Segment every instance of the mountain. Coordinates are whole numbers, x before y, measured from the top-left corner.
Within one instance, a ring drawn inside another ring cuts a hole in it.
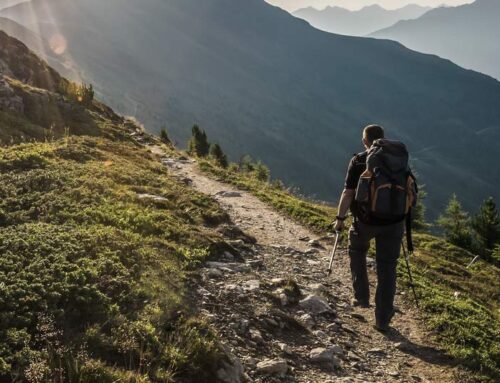
[[[234,161],[247,152],[269,164],[274,175],[289,185],[299,187],[302,193],[333,202],[338,198],[347,163],[353,152],[361,151],[360,129],[368,123],[377,122],[385,125],[391,137],[405,140],[414,156],[414,166],[427,186],[429,210],[435,214],[455,191],[471,210],[485,197],[491,195],[500,200],[498,185],[500,168],[485,168],[492,160],[500,134],[500,83],[486,76],[463,69],[448,61],[411,51],[396,42],[328,34],[313,28],[307,23],[261,0],[169,0],[148,0],[143,2],[116,0],[100,1],[34,0],[29,5],[21,4],[3,11],[3,15],[39,32],[46,41],[64,38],[67,56],[78,66],[81,79],[95,85],[97,95],[121,112],[135,116],[154,132],[166,123],[171,137],[182,143],[187,141],[190,127],[195,121],[208,131],[211,141],[219,142]]]
[[[31,1],[29,0],[0,0],[0,9],[7,8],[25,1]]]
[[[410,5],[394,10],[387,10],[377,5],[371,5],[363,8],[357,11],[351,11],[340,7],[332,6],[327,7],[321,10],[311,7],[301,9],[293,12],[293,15],[307,21],[313,26],[324,31],[346,35],[360,36],[364,36],[380,29],[388,27],[401,20],[412,19],[419,17],[432,8],[415,5]]]
[[[395,40],[400,42],[409,48],[422,52],[435,54],[441,57],[449,59],[461,66],[481,72],[500,79],[500,67],[498,63],[500,59],[500,52],[496,35],[500,35],[500,26],[498,22],[500,15],[500,2],[495,0],[476,0],[474,3],[456,7],[446,7],[434,9],[416,20],[401,21],[391,27],[375,32],[371,36],[378,38]]]

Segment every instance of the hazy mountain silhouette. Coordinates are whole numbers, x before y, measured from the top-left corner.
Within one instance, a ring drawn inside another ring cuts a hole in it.
[[[313,26],[322,30],[334,33],[357,36],[364,36],[380,29],[388,27],[401,20],[414,19],[419,17],[432,8],[415,5],[408,5],[399,9],[393,10],[387,10],[377,5],[371,5],[363,8],[357,11],[352,11],[339,7],[333,6],[320,10],[310,7],[293,12],[294,15],[307,21]]]
[[[15,5],[24,1],[30,1],[28,0],[0,0],[0,9],[6,8],[11,6]]]
[[[500,0],[478,0],[474,3],[457,7],[445,7],[432,10],[416,20],[402,21],[391,27],[372,33],[373,37],[390,39],[399,41],[409,48],[426,53],[432,53],[451,60],[464,67],[476,70],[490,75],[500,79],[500,52],[498,40],[500,33]]]
[[[39,31],[48,40],[59,32],[67,41],[67,55],[77,63],[84,80],[92,82],[102,98],[120,111],[137,116],[148,128],[158,130],[165,122],[172,137],[182,143],[186,142],[191,124],[198,122],[236,161],[243,153],[250,153],[268,164],[276,176],[308,193],[327,200],[336,200],[348,160],[353,152],[361,150],[360,128],[369,122],[377,122],[385,125],[391,136],[405,140],[416,158],[415,165],[428,189],[430,208],[440,207],[455,190],[472,207],[489,194],[499,199],[500,166],[487,167],[493,162],[500,137],[500,83],[486,76],[462,69],[449,61],[411,51],[394,42],[334,35],[314,29],[308,24],[261,0],[144,0],[88,0],[84,1],[34,0],[31,5],[18,5],[2,13]]]

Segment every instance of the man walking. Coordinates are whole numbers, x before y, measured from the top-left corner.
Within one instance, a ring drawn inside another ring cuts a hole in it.
[[[345,222],[349,207],[354,218],[354,222],[349,232],[349,252],[354,296],[353,305],[368,308],[370,300],[369,286],[366,259],[371,240],[375,238],[376,248],[377,278],[378,282],[376,291],[375,304],[376,329],[386,333],[394,313],[394,300],[396,289],[396,269],[405,228],[404,221],[410,210],[417,192],[412,195],[408,194],[410,189],[414,190],[413,184],[406,180],[414,180],[408,167],[408,155],[405,146],[399,142],[386,140],[383,127],[376,125],[371,125],[364,128],[362,140],[366,151],[355,155],[350,162],[347,173],[344,190],[342,194],[334,227],[336,231],[342,231],[345,227]],[[377,183],[379,178],[386,176],[386,181]],[[377,163],[376,167],[367,166],[367,159],[369,164]],[[401,181],[395,181],[401,172]],[[374,156],[381,156],[377,162]]]

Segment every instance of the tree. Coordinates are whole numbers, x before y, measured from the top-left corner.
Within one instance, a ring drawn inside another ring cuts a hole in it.
[[[500,245],[497,245],[493,251],[491,257],[491,261],[494,265],[499,266],[500,266]]]
[[[270,172],[269,168],[259,161],[255,166],[254,174],[257,179],[264,182],[268,182],[270,177]]]
[[[222,150],[219,144],[212,144],[210,148],[210,153],[211,157],[215,160],[218,165],[224,168],[228,168],[228,161],[227,157]]]
[[[199,157],[206,157],[209,153],[210,145],[208,142],[207,136],[204,130],[200,129],[198,125],[194,125],[192,128],[192,136],[188,144],[188,151],[191,155],[195,155]]]
[[[500,216],[497,210],[494,199],[490,197],[483,202],[477,215],[475,215],[472,221],[472,226],[479,236],[482,243],[485,247],[488,253],[490,253],[500,241]]]
[[[172,143],[168,135],[168,133],[165,126],[164,125],[161,129],[160,134],[160,138],[162,142],[168,145],[171,145]]]
[[[254,171],[255,170],[255,166],[252,159],[249,155],[243,155],[245,156],[241,157],[239,164],[239,170],[242,172],[250,173]]]
[[[437,224],[443,229],[446,240],[453,244],[454,244],[465,249],[472,250],[473,244],[473,236],[470,217],[466,211],[464,211],[461,204],[458,200],[455,193],[451,198],[444,212],[437,221]]]
[[[431,226],[425,219],[426,207],[424,203],[425,198],[427,197],[427,193],[423,189],[421,186],[418,194],[418,198],[416,207],[412,211],[412,224],[414,228],[418,230],[425,231],[429,230]]]

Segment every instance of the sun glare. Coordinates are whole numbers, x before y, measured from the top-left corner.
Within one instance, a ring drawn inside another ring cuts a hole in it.
[[[65,37],[63,35],[59,34],[55,34],[50,38],[49,43],[50,48],[56,55],[61,55],[65,53],[67,48],[67,41]]]

